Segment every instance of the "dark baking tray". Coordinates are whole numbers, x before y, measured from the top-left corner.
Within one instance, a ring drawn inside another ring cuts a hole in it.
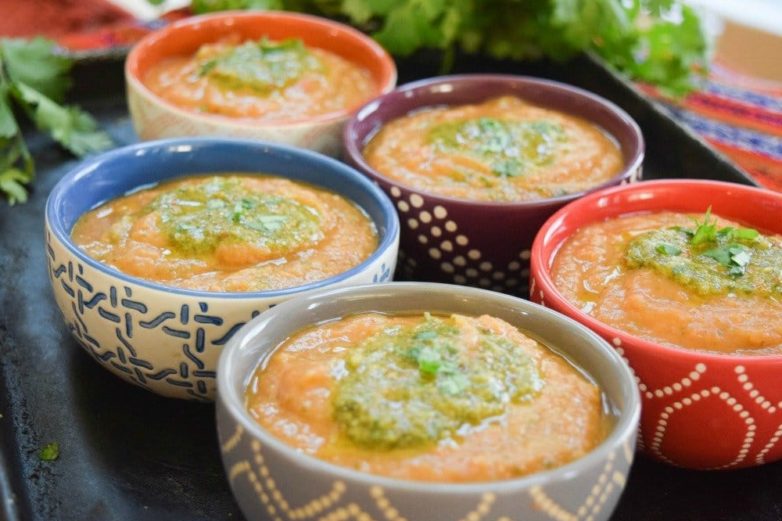
[[[0,415],[0,520],[58,521],[233,520],[242,518],[231,496],[220,464],[211,406],[161,398],[124,383],[100,368],[68,335],[52,297],[45,269],[43,239],[44,201],[57,180],[77,163],[42,136],[30,135],[29,142],[38,166],[38,176],[29,203],[10,208],[0,202]],[[782,520],[782,465],[774,464],[759,468],[729,472],[696,472],[677,469],[639,457],[614,517],[616,521]],[[640,123],[647,140],[646,178],[681,177],[711,178],[751,184],[751,180],[673,121],[658,108],[588,56],[563,64],[543,62],[514,64],[460,56],[453,72],[501,72],[536,75],[566,81],[594,91],[624,107]],[[121,145],[136,140],[126,115],[120,63],[114,62],[80,64],[73,96],[95,115]],[[422,55],[400,63],[400,82],[437,74],[439,65],[438,55]],[[60,443],[61,457],[55,462],[40,462],[36,451],[51,440]]]

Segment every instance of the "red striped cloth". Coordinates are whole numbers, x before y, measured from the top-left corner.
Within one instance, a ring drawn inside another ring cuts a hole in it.
[[[719,63],[714,63],[708,77],[701,82],[699,89],[680,100],[671,100],[660,95],[654,88],[642,85],[642,91],[661,100],[675,118],[685,123],[712,145],[764,186],[782,192],[782,85],[743,75]]]

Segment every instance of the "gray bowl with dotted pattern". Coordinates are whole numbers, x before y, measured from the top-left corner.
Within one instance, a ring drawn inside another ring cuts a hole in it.
[[[538,305],[507,295],[473,288],[429,283],[392,283],[325,291],[289,301],[261,314],[236,333],[222,353],[218,369],[217,423],[223,462],[233,492],[248,521],[260,520],[452,521],[608,520],[621,494],[633,459],[641,402],[630,370],[617,353],[602,339],[573,320]],[[603,390],[607,412],[614,417],[614,426],[607,438],[590,453],[564,466],[515,479],[489,482],[451,484],[410,481],[382,477],[335,465],[309,456],[277,439],[254,421],[245,408],[244,391],[258,364],[272,354],[277,346],[296,331],[320,322],[362,312],[404,313],[424,310],[471,315],[488,313],[536,336],[543,343],[566,357],[592,377]]]
[[[368,164],[363,155],[364,147],[386,123],[427,107],[479,103],[500,96],[514,96],[539,106],[580,117],[601,127],[619,145],[625,166],[616,176],[588,191],[640,180],[644,149],[643,134],[630,116],[611,102],[582,89],[554,81],[511,75],[476,74],[438,77],[407,84],[370,102],[359,110],[347,124],[343,134],[345,157],[350,164],[378,183],[392,199],[399,214],[401,226],[399,271],[402,278],[410,280],[426,280],[469,285],[520,295],[527,295],[530,249],[537,231],[553,212],[588,192],[579,192],[550,198],[515,202],[491,202],[453,198],[417,190],[386,177]]]

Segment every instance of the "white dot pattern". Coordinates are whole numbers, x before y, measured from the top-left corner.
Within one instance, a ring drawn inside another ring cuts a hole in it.
[[[516,257],[505,263],[498,265],[486,257],[483,251],[473,245],[469,237],[461,231],[458,223],[449,216],[448,209],[442,205],[427,206],[425,196],[417,193],[408,193],[399,186],[391,186],[388,191],[395,200],[395,204],[408,229],[415,233],[416,241],[424,247],[421,252],[430,260],[430,268],[439,269],[445,277],[458,284],[470,284],[494,290],[515,293],[525,293],[529,272],[528,262],[530,255],[529,249],[521,249],[516,253]],[[402,264],[399,269],[406,278],[415,278],[415,267]]]

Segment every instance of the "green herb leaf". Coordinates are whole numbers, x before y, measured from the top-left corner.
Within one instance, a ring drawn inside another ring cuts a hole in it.
[[[658,85],[667,93],[682,95],[693,88],[695,77],[707,68],[707,46],[699,19],[691,7],[675,0],[501,0],[480,2],[471,0],[194,0],[192,6],[196,12],[243,8],[260,9],[287,9],[334,17],[346,17],[373,36],[393,54],[404,56],[423,49],[442,49],[446,66],[457,48],[470,53],[481,52],[496,58],[526,59],[544,56],[556,59],[566,59],[583,52],[595,53],[611,66],[632,77]]]
[[[731,266],[731,255],[727,248],[722,247],[711,249],[706,251],[701,254],[705,257],[711,258],[715,260],[720,264],[726,267]]]
[[[708,207],[702,222],[696,222],[697,226],[691,240],[691,244],[696,245],[702,244],[706,242],[715,242],[717,235],[717,231],[716,222],[711,219],[711,206]]]
[[[681,255],[682,249],[674,245],[665,243],[657,244],[656,251],[659,253],[671,256]]]
[[[415,357],[421,372],[432,375],[436,374],[440,368],[443,362],[440,352],[430,347],[425,346],[419,349]]]
[[[37,38],[32,40],[14,39],[0,39],[0,193],[4,194],[10,204],[25,202],[27,198],[26,186],[34,179],[34,164],[20,131],[12,106],[14,102],[30,117],[39,129],[49,132],[54,139],[76,155],[104,149],[111,145],[111,141],[106,134],[97,130],[97,126],[90,116],[74,107],[63,107],[57,103],[71,83],[67,75],[71,66],[71,61],[57,53],[55,44],[48,40]]]
[[[23,83],[16,84],[17,100],[26,107],[36,125],[40,129],[51,133],[52,137],[63,146],[78,156],[107,149],[112,145],[111,137],[98,129],[95,121],[90,115],[73,106],[61,106],[49,98]]]
[[[60,448],[58,442],[53,442],[46,445],[40,449],[38,455],[40,460],[48,462],[52,461],[57,460],[60,454]]]
[[[733,238],[739,240],[752,241],[758,238],[760,234],[758,230],[747,228],[739,228],[734,230],[733,231]]]
[[[10,81],[14,83],[22,83],[50,98],[57,101],[61,100],[71,83],[68,74],[72,65],[71,60],[57,53],[55,42],[41,38],[36,38],[31,40],[19,39],[0,39],[0,60]]]
[[[32,177],[29,173],[16,168],[8,168],[0,173],[0,191],[4,192],[8,200],[9,204],[23,203],[27,201],[27,193],[25,185],[31,181]]]

